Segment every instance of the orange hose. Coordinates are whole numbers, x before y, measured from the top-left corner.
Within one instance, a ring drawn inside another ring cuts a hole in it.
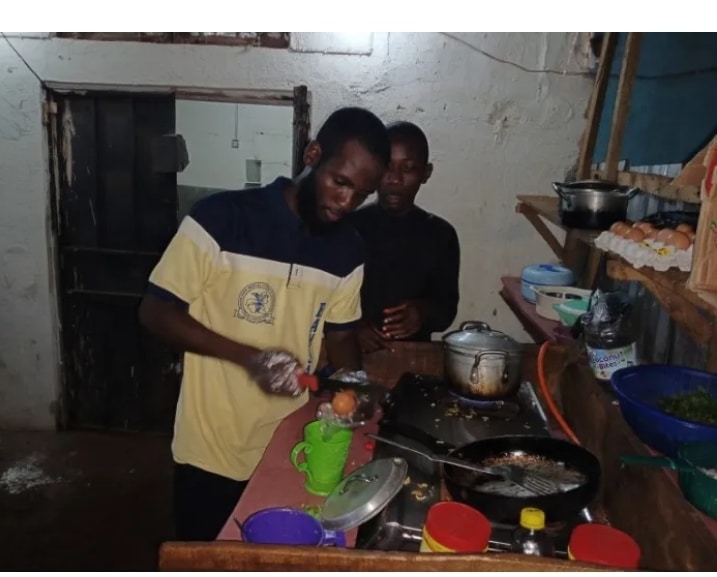
[[[563,431],[570,440],[577,445],[581,445],[577,437],[566,422],[556,406],[547,386],[544,370],[544,364],[545,358],[550,342],[546,340],[541,346],[538,353],[537,366],[538,379],[540,387],[549,409],[557,421]]]

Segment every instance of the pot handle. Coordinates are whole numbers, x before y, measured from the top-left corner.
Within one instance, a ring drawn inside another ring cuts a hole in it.
[[[502,371],[502,375],[501,380],[503,385],[508,382],[507,359],[508,355],[502,351],[485,351],[476,355],[474,364],[471,370],[470,381],[473,384],[477,384],[480,382],[479,373],[480,365],[482,358],[486,355],[493,355],[500,356],[503,362]]]
[[[344,531],[336,531],[324,530],[324,534],[323,538],[321,542],[321,546],[333,546],[345,548],[346,546],[346,539]]]
[[[634,197],[640,189],[638,187],[634,187],[632,188],[631,188],[625,192],[625,196],[629,199],[628,200]]]
[[[475,330],[479,332],[490,331],[492,330],[490,326],[486,323],[481,321],[466,321],[460,324],[459,331],[468,331]]]
[[[552,182],[551,185],[553,189],[561,198],[565,198],[565,196],[562,190],[562,188],[563,184],[558,182]]]

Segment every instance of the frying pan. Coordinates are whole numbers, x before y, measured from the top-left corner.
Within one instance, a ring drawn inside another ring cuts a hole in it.
[[[452,499],[469,505],[479,510],[494,523],[515,524],[520,517],[520,510],[526,507],[535,507],[544,511],[547,523],[570,520],[576,516],[591,503],[597,494],[600,486],[601,468],[599,461],[591,452],[570,442],[550,437],[522,435],[496,437],[472,442],[459,447],[454,447],[411,425],[383,420],[382,425],[382,436],[387,429],[427,448],[435,454],[446,455],[480,465],[487,459],[514,455],[537,456],[565,464],[566,468],[577,471],[585,476],[585,482],[558,494],[529,496],[509,496],[479,491],[476,487],[489,478],[457,466],[433,463],[426,458],[401,452],[401,456],[425,471],[429,466],[436,474],[441,475]]]

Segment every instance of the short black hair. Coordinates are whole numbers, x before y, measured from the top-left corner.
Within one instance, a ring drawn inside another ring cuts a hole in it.
[[[427,137],[421,128],[411,122],[405,121],[397,121],[388,125],[388,131],[391,141],[401,139],[416,145],[421,158],[424,164],[428,164],[429,156],[429,147]]]
[[[373,156],[385,165],[389,164],[391,156],[391,145],[387,129],[383,122],[374,113],[359,107],[346,107],[334,111],[326,120],[318,132],[316,139],[322,150],[321,161],[327,160],[340,153],[344,145],[350,141],[357,141]]]

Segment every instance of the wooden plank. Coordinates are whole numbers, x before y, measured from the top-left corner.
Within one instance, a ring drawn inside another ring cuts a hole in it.
[[[601,462],[602,477],[600,500],[611,524],[633,536],[642,550],[641,568],[660,571],[708,571],[717,569],[717,559],[714,554],[717,543],[717,523],[693,508],[685,499],[676,483],[674,474],[663,469],[620,465],[620,454],[655,455],[635,435],[622,417],[613,393],[598,383],[584,364],[573,364],[558,374],[565,419],[586,448],[594,453]]]
[[[540,217],[537,212],[528,205],[521,203],[519,203],[516,208],[516,212],[523,214],[526,218],[533,226],[539,234],[548,245],[556,256],[562,261],[564,257],[564,252],[563,247]]]
[[[632,88],[639,63],[639,53],[641,37],[641,33],[630,32],[627,37],[620,75],[618,83],[616,101],[612,119],[610,136],[607,148],[605,163],[605,174],[606,180],[615,180],[617,174],[625,128],[626,128],[630,105]]]
[[[560,322],[544,318],[538,315],[535,308],[535,305],[528,302],[522,297],[521,290],[521,279],[516,277],[501,277],[502,287],[500,295],[516,316],[525,330],[536,343],[541,343],[547,340],[552,340],[555,336],[555,331],[561,326]]]
[[[607,571],[607,568],[559,559],[506,553],[464,554],[423,554],[404,552],[353,550],[331,547],[313,547],[262,545],[226,541],[207,543],[192,543],[168,542],[161,545],[159,553],[159,571],[308,571],[374,572],[467,571],[512,571]]]
[[[616,280],[640,282],[653,294],[673,320],[685,330],[697,344],[704,344],[712,339],[713,331],[713,324],[704,318],[697,309],[701,308],[709,310],[709,306],[685,286],[686,274],[675,271],[660,272],[648,268],[636,269],[622,260],[610,259],[607,264],[608,276]]]
[[[700,203],[699,193],[700,194],[699,186],[691,185],[676,185],[670,177],[654,174],[625,171],[619,171],[616,178],[617,183],[621,185],[638,187],[642,191],[657,197],[669,200],[696,204]],[[597,172],[595,176],[599,178],[607,177],[603,172]]]
[[[599,235],[601,231],[597,231],[577,229],[572,229],[563,225],[559,215],[559,201],[557,196],[537,195],[517,195],[518,204],[516,206],[516,212],[521,213],[525,210],[531,210],[546,220],[562,229],[570,232],[575,235],[581,242],[592,243],[595,238]]]
[[[581,144],[577,172],[578,179],[587,179],[590,175],[594,151],[603,109],[604,101],[616,48],[618,33],[609,32],[603,37],[599,65],[589,106],[586,127]]]

